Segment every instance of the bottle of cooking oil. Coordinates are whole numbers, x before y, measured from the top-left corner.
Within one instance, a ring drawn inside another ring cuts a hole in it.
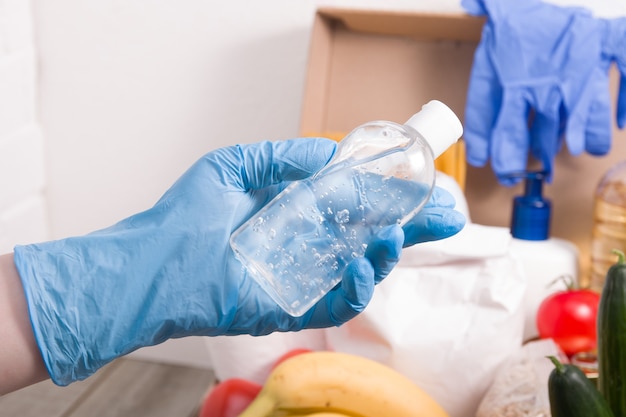
[[[591,246],[590,250],[591,256],[590,285],[593,290],[601,292],[603,287],[606,274],[611,265],[615,263],[617,259],[612,253],[612,249],[626,250],[626,159],[610,168],[601,179],[596,189],[594,200],[594,211]]]

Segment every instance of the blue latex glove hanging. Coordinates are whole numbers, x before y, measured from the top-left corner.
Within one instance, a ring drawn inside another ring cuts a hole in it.
[[[611,108],[608,84],[608,69],[616,54],[623,53],[617,46],[625,40],[622,20],[595,19],[586,9],[554,6],[537,0],[462,0],[463,7],[471,14],[487,17],[480,43],[476,51],[468,91],[465,118],[465,135],[468,162],[475,166],[484,166],[489,159],[497,178],[502,184],[509,185],[520,181],[510,174],[526,170],[528,159],[531,154],[541,162],[551,181],[554,159],[562,146],[564,137],[571,154],[578,155],[584,151],[598,156],[609,152],[611,141]],[[617,114],[622,127],[626,116],[626,96]]]
[[[438,188],[426,208],[403,228],[393,226],[383,229],[368,246],[365,257],[353,260],[348,266],[341,283],[302,317],[290,317],[250,278],[231,250],[229,240],[232,231],[259,210],[291,181],[308,177],[325,165],[336,150],[335,142],[325,139],[298,139],[224,148],[207,154],[189,169],[151,209],[128,218],[111,227],[83,236],[14,248],[15,263],[23,283],[36,339],[51,377],[59,385],[86,378],[108,362],[141,347],[158,344],[170,338],[198,335],[266,334],[275,331],[291,331],[340,325],[361,312],[373,295],[374,285],[385,277],[398,261],[402,246],[452,236],[464,226],[464,216],[454,210],[454,197]]]

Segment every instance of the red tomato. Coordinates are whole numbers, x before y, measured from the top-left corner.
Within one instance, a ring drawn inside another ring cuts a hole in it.
[[[209,392],[202,405],[199,415],[199,417],[235,417],[240,415],[243,411],[256,397],[263,387],[258,384],[244,379],[236,378],[231,378],[220,382],[213,387]]]
[[[597,314],[600,298],[600,294],[587,289],[579,289],[575,288],[557,292],[550,295],[543,300],[538,309],[536,318],[538,331],[540,338],[552,338],[565,354],[571,357],[575,353],[594,350],[597,345],[597,333],[596,326]]]

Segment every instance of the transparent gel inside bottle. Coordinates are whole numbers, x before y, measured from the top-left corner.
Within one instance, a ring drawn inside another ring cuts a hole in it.
[[[434,159],[458,139],[462,133],[461,123],[451,110],[439,101],[431,101],[418,113],[403,125],[385,121],[370,122],[356,128],[341,141],[333,158],[322,170],[310,178],[292,183],[233,233],[230,242],[235,254],[262,288],[288,313],[300,317],[340,281],[345,268],[353,259],[363,256],[368,244],[381,228],[394,224],[403,225],[419,212],[431,196],[435,180]]]

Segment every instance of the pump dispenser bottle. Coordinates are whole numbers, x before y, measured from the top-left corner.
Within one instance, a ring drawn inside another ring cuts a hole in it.
[[[261,287],[288,313],[294,316],[301,316],[340,281],[345,268],[354,258],[363,256],[368,243],[381,228],[393,224],[402,225],[414,216],[429,199],[434,187],[435,173],[434,159],[462,136],[462,125],[454,113],[440,101],[431,101],[403,125],[385,121],[370,122],[356,128],[340,142],[333,158],[320,172],[305,180],[295,181],[232,234],[230,242],[234,253]]]
[[[546,176],[543,171],[521,173],[524,179],[524,195],[514,197],[510,229],[512,237],[511,248],[512,253],[520,259],[528,284],[524,302],[525,310],[525,319],[524,340],[530,340],[538,336],[536,321],[536,314],[540,304],[547,296],[557,291],[566,289],[566,284],[557,279],[561,276],[570,276],[574,281],[578,281],[578,249],[573,243],[550,236],[550,225],[552,208],[551,201],[543,196],[543,186]]]

